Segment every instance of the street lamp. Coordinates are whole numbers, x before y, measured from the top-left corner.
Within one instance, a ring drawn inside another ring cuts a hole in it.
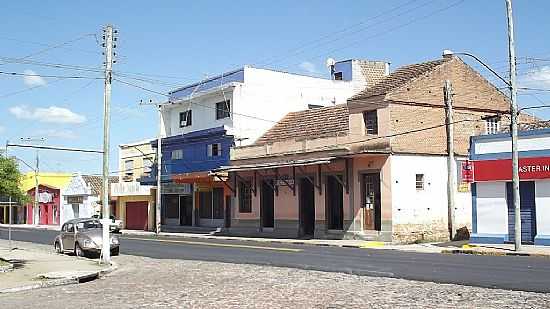
[[[507,85],[510,90],[510,98],[511,102],[510,107],[511,127],[512,151],[512,174],[514,215],[515,227],[515,251],[521,251],[521,227],[520,204],[520,197],[519,186],[520,182],[519,175],[518,135],[518,108],[516,98],[517,89],[515,82],[515,77],[516,73],[515,68],[515,56],[512,50],[511,54],[510,68],[510,81],[503,78],[498,73],[476,56],[470,53],[464,52],[455,53],[450,50],[443,50],[443,57],[449,57],[455,55],[460,55],[467,56],[475,60],[482,65]]]

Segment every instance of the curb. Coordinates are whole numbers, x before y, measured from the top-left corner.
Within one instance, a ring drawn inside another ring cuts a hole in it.
[[[98,279],[118,269],[118,265],[112,261],[110,266],[105,269],[100,270],[95,272],[82,275],[72,278],[67,278],[51,280],[44,281],[29,285],[18,287],[3,289],[0,290],[0,294],[11,293],[51,287],[67,285],[82,283]]]
[[[538,253],[516,252],[493,251],[487,251],[464,249],[445,249],[440,252],[446,254],[458,254],[473,255],[496,256],[511,256],[534,257],[543,257],[550,258],[550,255]]]
[[[310,246],[333,247],[345,248],[366,249],[378,249],[382,248],[386,246],[386,244],[381,245],[380,242],[373,241],[364,241],[364,243],[355,245],[353,244],[319,243],[311,243],[303,241],[297,241],[289,242],[275,239],[273,240],[267,240],[260,238],[256,239],[246,238],[242,239],[238,238],[227,238],[227,236],[206,236],[184,235],[165,234],[163,233],[157,236],[156,234],[126,233],[122,233],[123,236],[135,236],[147,238],[158,238],[158,236],[162,237],[171,238],[204,239],[215,240],[235,241],[234,240],[249,242],[264,243],[284,244],[289,245],[306,245]],[[373,246],[365,245],[365,243],[373,242],[377,244]]]

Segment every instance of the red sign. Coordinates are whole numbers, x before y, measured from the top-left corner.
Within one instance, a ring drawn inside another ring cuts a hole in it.
[[[511,159],[507,159],[505,160],[474,161],[475,181],[499,181],[497,180],[507,181],[512,179],[512,166]],[[550,179],[550,157],[540,157],[538,158],[521,158],[519,161],[519,171],[520,179],[528,180],[539,179]]]
[[[461,165],[461,181],[465,183],[469,183],[473,182],[474,178],[473,170],[473,166],[472,161],[463,161]]]

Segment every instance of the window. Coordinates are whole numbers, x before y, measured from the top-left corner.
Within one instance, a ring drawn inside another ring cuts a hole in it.
[[[229,100],[225,101],[216,103],[216,119],[222,119],[230,117],[230,101]]]
[[[173,150],[171,153],[171,159],[174,160],[179,160],[183,159],[183,150],[181,149],[176,149],[178,150]]]
[[[334,75],[334,80],[343,80],[343,73],[341,72],[335,72]]]
[[[132,160],[126,160],[124,163],[124,167],[126,177],[127,176],[133,176],[134,168],[134,161]]]
[[[208,145],[208,157],[216,157],[221,156],[222,152],[221,151],[221,143],[214,143],[216,144],[212,144]]]
[[[497,134],[499,131],[499,117],[497,116],[493,116],[491,117],[485,118],[486,134]]]
[[[186,110],[188,111],[180,112],[179,117],[180,124],[180,128],[181,128],[193,125],[192,124],[192,111],[190,110]]]
[[[378,132],[377,109],[372,111],[367,111],[363,112],[363,117],[367,134],[374,134],[374,135],[378,134]]]
[[[74,232],[74,225],[72,224],[68,224],[67,227],[67,232]]]
[[[416,174],[416,190],[424,190],[424,174]]]
[[[239,184],[239,212],[242,213],[248,213],[252,212],[251,203],[251,184],[249,181],[243,182],[242,180]]]

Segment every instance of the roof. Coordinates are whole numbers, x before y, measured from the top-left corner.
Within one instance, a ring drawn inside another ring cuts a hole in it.
[[[346,104],[342,104],[328,107],[315,108],[306,110],[288,113],[285,117],[278,122],[254,143],[257,144],[263,144],[291,138],[297,139],[301,138],[322,137],[326,137],[339,135],[348,133],[349,127],[349,119],[348,121],[349,112]]]
[[[352,97],[350,100],[356,100],[379,95],[383,95],[393,90],[406,84],[414,79],[423,75],[450,60],[448,59],[441,59],[437,60],[414,64],[403,66],[399,68],[372,86]]]
[[[87,185],[91,187],[91,191],[93,195],[101,195],[102,191],[102,176],[84,175],[82,177],[86,183]],[[114,183],[118,183],[118,177],[116,176],[110,176],[109,179],[109,184]]]
[[[550,128],[550,120],[546,120],[548,121],[540,121],[529,123],[520,123],[519,126],[519,130],[525,131],[543,129]]]

